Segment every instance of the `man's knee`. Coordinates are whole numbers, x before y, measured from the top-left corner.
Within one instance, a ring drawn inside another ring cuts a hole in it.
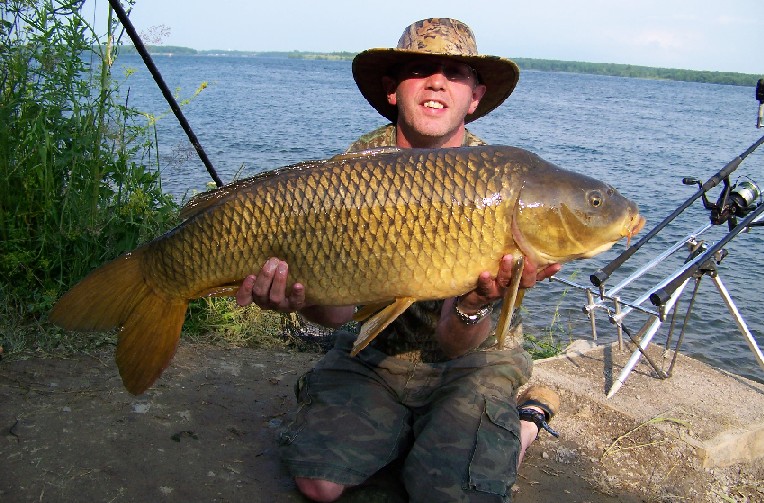
[[[295,480],[297,486],[301,493],[311,500],[318,502],[332,502],[338,499],[344,491],[345,486],[324,480],[296,477]]]

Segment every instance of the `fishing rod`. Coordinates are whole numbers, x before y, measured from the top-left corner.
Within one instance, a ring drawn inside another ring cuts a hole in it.
[[[743,200],[747,200],[750,196],[758,197],[760,192],[757,186],[752,183],[739,184],[734,187],[729,187],[729,177],[738,168],[742,161],[757,149],[764,141],[764,135],[747,149],[728,163],[718,172],[702,184],[694,178],[685,178],[682,182],[688,185],[698,183],[699,189],[675,210],[636,243],[628,248],[617,257],[601,269],[590,275],[590,282],[603,291],[605,282],[613,272],[621,266],[644,245],[698,199],[703,198],[704,205],[709,209],[715,206],[716,213],[712,212],[712,223],[722,223],[742,211],[739,206]],[[723,181],[725,185],[725,189],[717,205],[711,205],[708,201],[706,195],[709,190],[715,187]],[[758,87],[764,88],[764,79],[760,79]],[[764,109],[764,96],[760,108]]]
[[[604,267],[590,276],[591,282],[600,289],[599,299],[595,301],[592,288],[553,276],[550,279],[584,291],[588,299],[582,311],[590,318],[593,340],[597,339],[595,319],[595,310],[604,309],[610,322],[617,327],[619,349],[622,348],[622,332],[627,334],[637,347],[608,392],[607,397],[612,397],[621,387],[642,356],[662,379],[670,376],[673,362],[667,374],[646,354],[650,342],[667,318],[667,313],[674,311],[666,344],[667,349],[673,332],[679,298],[692,278],[696,281],[680,337],[674,350],[675,355],[679,350],[701,278],[708,276],[712,280],[760,367],[764,370],[764,355],[721,280],[716,267],[729,253],[724,247],[743,231],[764,225],[764,199],[758,186],[750,178],[734,185],[730,183],[730,176],[748,156],[754,152],[764,141],[763,135],[747,149],[727,164],[704,183],[694,178],[683,178],[684,185],[698,185],[698,190],[645,236]],[[710,211],[710,221],[689,234],[639,268],[609,291],[605,290],[605,283],[612,273],[679,215],[698,199],[702,199],[704,208]],[[689,247],[690,253],[681,266],[635,300],[629,301],[622,299],[619,292],[684,247]],[[730,227],[727,234],[711,247],[697,238],[709,229],[725,223]],[[636,310],[649,317],[634,337],[623,323],[626,316]],[[764,127],[764,78],[757,83],[756,97],[759,101],[757,128]],[[721,183],[725,184],[716,202],[712,203],[708,197],[708,191]],[[649,300],[656,306],[657,310],[642,305]],[[606,306],[607,302],[612,302],[613,308]]]
[[[757,83],[756,92],[756,98],[759,102],[758,113],[756,127],[761,128],[764,124],[764,79],[759,79]]]
[[[684,289],[693,277],[695,281],[695,287],[685,317],[685,321],[674,351],[674,357],[667,372],[662,371],[648,357],[648,362],[662,380],[671,375],[675,362],[696,297],[701,278],[707,275],[711,278],[760,367],[764,370],[764,355],[722,281],[715,266],[729,254],[723,247],[742,231],[751,227],[762,225],[761,219],[764,214],[764,203],[759,203],[743,221],[718,242],[709,248],[700,243],[693,243],[698,246],[691,254],[684,266],[656,287],[649,295],[650,301],[661,309],[661,313],[655,315],[645,323],[640,333],[644,335],[639,342],[634,341],[637,347],[608,392],[607,398],[611,398],[622,387],[639,360],[640,356],[647,356],[646,349],[662,323],[666,312],[673,309],[676,316],[676,305]],[[666,343],[667,349],[674,329],[673,319]],[[616,322],[621,326],[622,318]]]
[[[661,222],[636,243],[628,248],[617,257],[601,269],[590,275],[590,282],[604,293],[604,283],[609,277],[644,245],[698,199],[703,198],[704,207],[712,210],[711,220],[714,225],[718,225],[733,216],[740,216],[740,211],[735,215],[735,209],[730,207],[730,203],[736,204],[729,199],[735,194],[729,184],[729,177],[739,166],[745,158],[756,150],[764,141],[764,135],[745,151],[725,165],[722,169],[702,184],[694,178],[683,178],[683,183],[687,185],[698,183],[699,189]],[[756,127],[761,128],[764,124],[764,79],[759,79],[756,86],[755,95],[759,103]],[[717,186],[720,182],[724,182],[725,188],[716,206],[711,205],[707,199],[707,192]],[[751,196],[748,191],[758,191],[758,187],[753,184],[739,187],[740,195],[744,198]],[[733,218],[730,222],[730,231],[736,223]],[[734,215],[729,215],[731,210]]]
[[[699,271],[707,261],[712,260],[723,248],[728,243],[741,232],[752,227],[764,225],[764,221],[757,221],[759,216],[764,212],[764,203],[758,203],[746,218],[737,225],[721,239],[712,246],[686,264],[683,270],[672,279],[664,286],[654,291],[649,297],[652,304],[656,306],[664,305],[677,289],[689,278],[697,275]]]
[[[694,178],[685,178],[681,181],[687,185],[698,185],[697,191],[642,239],[606,266],[590,276],[591,283],[600,288],[601,302],[594,303],[590,294],[587,309],[591,319],[593,310],[634,278],[638,277],[668,255],[678,250],[681,243],[690,246],[690,255],[679,269],[658,284],[634,303],[638,305],[648,299],[660,310],[652,314],[640,331],[641,338],[635,350],[608,392],[608,398],[612,397],[621,387],[642,356],[647,356],[646,350],[656,332],[666,319],[666,313],[673,309],[676,317],[676,304],[691,279],[695,278],[695,286],[685,318],[685,327],[695,300],[701,278],[707,275],[712,279],[758,363],[764,370],[764,356],[721,280],[715,265],[721,262],[729,253],[723,248],[742,231],[764,225],[764,199],[758,186],[750,179],[734,185],[730,185],[730,176],[743,160],[757,149],[764,141],[764,135],[745,151],[727,164],[717,173],[704,183]],[[604,285],[609,276],[648,241],[700,197],[706,210],[710,210],[710,223],[689,236],[625,280],[606,295]],[[695,236],[714,226],[727,222],[729,231],[721,239],[710,247],[698,241]],[[759,102],[757,128],[764,126],[764,79],[759,79],[756,89],[756,97]],[[618,309],[620,298],[612,297],[617,313],[609,317],[619,328],[619,343],[623,318],[630,310],[638,307],[631,304],[623,313]],[[724,186],[715,204],[708,199],[708,191],[722,182]],[[649,362],[660,378],[669,377],[675,358],[667,375],[648,358]],[[674,327],[673,317],[666,344],[667,349]],[[684,334],[684,326],[675,349],[675,357]]]
[[[118,19],[125,29],[127,33],[161,91],[164,97],[199,156],[217,187],[222,187],[224,184],[217,174],[215,169],[172,94],[165,82],[138,34],[118,0],[109,0],[110,5],[117,15]]]

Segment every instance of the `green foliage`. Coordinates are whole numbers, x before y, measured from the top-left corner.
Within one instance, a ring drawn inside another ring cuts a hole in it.
[[[0,354],[16,358],[34,354],[55,354],[61,357],[116,343],[116,333],[89,334],[67,333],[44,322],[46,313],[63,292],[99,265],[135,247],[177,223],[178,205],[162,191],[155,148],[155,117],[130,108],[119,95],[119,83],[111,79],[111,67],[117,55],[115,41],[117,24],[110,14],[105,44],[81,15],[81,0],[10,0],[0,5],[0,94],[0,235]],[[190,338],[233,346],[270,346],[282,344],[276,336],[286,326],[283,317],[254,308],[240,309],[229,299],[203,299],[192,303],[186,333]],[[207,86],[202,82],[194,97]]]
[[[149,53],[159,55],[165,54],[180,55],[196,55],[200,52],[191,48],[177,46],[159,45],[145,44],[144,46]],[[137,55],[138,52],[133,45],[127,45],[121,48],[121,54],[126,55]],[[95,46],[93,50],[98,50],[99,46]]]
[[[199,299],[191,302],[184,327],[184,336],[193,341],[224,345],[230,347],[282,348],[287,346],[288,342],[283,335],[295,315],[286,315],[273,311],[262,310],[253,304],[244,308],[238,306],[233,298],[213,298]]]
[[[524,347],[534,359],[542,359],[560,355],[564,350],[572,341],[572,335],[575,331],[568,321],[568,324],[562,320],[561,311],[561,307],[568,293],[568,289],[566,286],[562,291],[549,323],[545,328],[537,333],[531,333],[526,329],[524,336]],[[581,271],[577,270],[570,272],[570,279],[574,280]]]
[[[355,57],[355,53],[345,52],[319,53],[314,52],[294,51],[288,54],[288,58],[299,59],[316,60],[339,61],[350,61]]]
[[[553,334],[550,332],[543,336],[536,336],[526,333],[524,336],[523,344],[524,348],[531,356],[535,360],[549,358],[561,354],[564,349],[564,344],[559,340],[555,338]]]
[[[110,69],[117,52],[111,45],[101,46],[93,29],[80,14],[80,0],[8,0],[1,8],[0,29],[0,124],[0,252],[0,303],[15,306],[22,317],[40,318],[63,291],[101,263],[129,250],[168,227],[178,213],[172,198],[162,193],[159,173],[141,162],[153,156],[150,132],[138,112],[119,102],[116,84],[111,80]],[[116,22],[109,16],[109,36],[116,28]],[[90,50],[95,46],[103,48],[99,54]]]

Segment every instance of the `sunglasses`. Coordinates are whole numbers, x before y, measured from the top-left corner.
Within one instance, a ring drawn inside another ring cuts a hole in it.
[[[403,66],[399,72],[399,78],[424,78],[439,73],[445,76],[447,80],[454,82],[468,82],[473,77],[479,81],[477,73],[472,67],[464,63],[454,62],[432,61],[423,60],[409,63]]]

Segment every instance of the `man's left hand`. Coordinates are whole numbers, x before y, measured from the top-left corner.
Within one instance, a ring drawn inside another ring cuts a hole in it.
[[[486,305],[499,300],[504,297],[511,282],[514,257],[509,254],[501,258],[498,272],[494,278],[487,270],[479,275],[476,288],[461,297],[459,307],[465,310],[477,310]],[[561,270],[561,264],[552,264],[540,269],[526,256],[520,282],[520,288],[529,288],[534,286],[536,282],[550,277]]]

